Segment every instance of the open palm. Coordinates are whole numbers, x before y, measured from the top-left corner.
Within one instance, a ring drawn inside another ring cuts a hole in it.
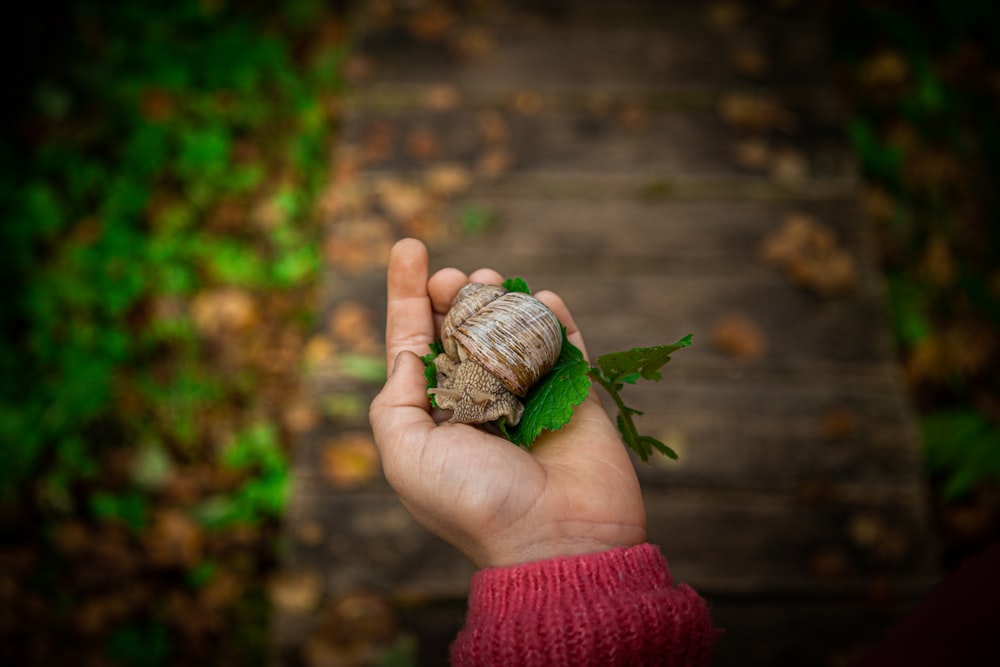
[[[469,281],[499,284],[503,277],[485,268],[468,276],[455,269],[443,269],[428,280],[428,253],[421,242],[406,238],[392,249],[388,267],[387,358],[391,372],[384,388],[371,404],[370,419],[387,478],[413,516],[423,525],[462,551],[479,567],[512,565],[560,556],[571,556],[642,543],[645,539],[645,514],[636,473],[616,430],[593,392],[575,411],[570,423],[558,431],[543,433],[529,451],[468,425],[447,423],[430,409],[421,360],[436,336],[442,318],[458,289]],[[587,354],[580,334],[565,304],[554,293],[542,292],[535,295],[549,306],[567,329],[568,339]]]

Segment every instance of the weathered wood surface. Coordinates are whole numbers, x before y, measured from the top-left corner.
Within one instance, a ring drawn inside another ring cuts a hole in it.
[[[302,441],[294,467],[295,491],[288,517],[288,578],[321,582],[322,594],[279,607],[276,639],[282,664],[299,664],[313,623],[327,602],[356,590],[375,591],[392,602],[402,624],[421,641],[420,664],[444,664],[446,642],[459,628],[471,567],[459,554],[414,524],[379,475],[331,478],[331,451],[344,440],[371,444],[363,409],[379,385],[345,361],[379,359],[384,305],[384,264],[358,257],[383,257],[393,239],[412,233],[427,240],[434,268],[452,265],[470,271],[483,265],[526,278],[534,289],[554,289],[570,304],[593,354],[695,335],[695,346],[676,354],[661,383],[635,387],[628,399],[646,412],[639,427],[677,448],[681,461],[636,465],[645,488],[650,540],[662,546],[676,575],[706,595],[727,632],[719,645],[719,665],[838,664],[879,635],[935,578],[935,556],[912,417],[891,347],[882,287],[860,205],[860,189],[842,132],[843,114],[829,79],[825,16],[813,2],[545,2],[541,10],[521,11],[484,1],[421,42],[405,28],[428,7],[421,3],[361,3],[355,35],[363,52],[338,155],[341,174],[332,198],[323,316],[334,320],[345,303],[362,310],[354,336],[327,332],[311,374],[314,399],[326,416]],[[831,296],[819,296],[762,259],[761,244],[796,213],[820,222],[852,260],[858,283]],[[742,356],[716,338],[734,316],[751,323],[760,340]],[[432,171],[446,163],[471,179],[459,192],[434,193]],[[485,212],[492,224],[469,233],[463,220]],[[748,68],[754,54],[766,58],[767,67]],[[746,158],[746,141],[756,142],[756,157]]]

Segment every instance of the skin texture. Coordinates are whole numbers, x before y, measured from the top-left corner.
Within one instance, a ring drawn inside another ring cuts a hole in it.
[[[428,256],[422,242],[407,238],[395,245],[389,257],[386,348],[390,377],[370,407],[370,420],[387,479],[416,521],[466,554],[479,568],[516,565],[555,557],[579,555],[643,543],[646,538],[645,512],[636,474],[616,429],[593,393],[575,410],[570,424],[555,432],[541,434],[530,452],[466,424],[448,423],[446,414],[431,414],[420,355],[425,355],[456,292],[469,281],[500,284],[503,276],[484,268],[468,276],[456,269],[443,269],[428,280]],[[569,340],[587,355],[582,338],[564,302],[552,292],[541,292],[535,295],[553,310],[567,330]]]

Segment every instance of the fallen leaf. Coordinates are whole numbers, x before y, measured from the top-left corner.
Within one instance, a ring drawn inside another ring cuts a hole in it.
[[[478,124],[483,140],[488,144],[505,144],[509,143],[510,137],[509,125],[504,117],[500,112],[493,110],[482,111],[477,118]]]
[[[825,439],[839,441],[851,439],[856,435],[859,428],[859,419],[855,410],[845,406],[833,406],[824,413],[822,420],[822,434]]]
[[[259,313],[257,305],[249,292],[238,287],[224,287],[199,292],[191,302],[190,313],[195,326],[201,334],[211,337],[223,337],[248,331],[259,322]]]
[[[767,73],[771,66],[770,60],[764,51],[759,46],[746,45],[737,47],[733,50],[730,57],[730,61],[734,69],[739,73],[748,76],[757,77]]]
[[[795,114],[781,105],[776,99],[768,95],[737,92],[723,95],[719,102],[719,114],[725,122],[739,129],[750,132],[766,132],[776,130],[790,133],[797,128],[798,120]]]
[[[387,160],[393,155],[395,149],[396,131],[392,124],[383,120],[377,120],[370,123],[366,130],[362,141],[361,156],[363,163],[367,165],[378,164]]]
[[[456,86],[449,84],[439,84],[430,87],[424,93],[422,97],[422,102],[426,108],[437,111],[444,111],[453,110],[460,106],[462,99],[462,93]]]
[[[346,300],[337,304],[333,309],[327,319],[327,331],[338,348],[345,349],[363,354],[372,354],[380,349],[379,336],[374,327],[374,314],[370,307],[356,300]]]
[[[391,177],[381,177],[374,182],[374,190],[378,197],[381,204],[392,217],[399,221],[405,221],[424,212],[432,203],[425,190],[418,185]]]
[[[733,152],[736,163],[741,167],[759,170],[767,169],[771,161],[772,149],[766,138],[759,136],[752,136],[741,140],[733,145]]]
[[[331,232],[324,243],[324,256],[331,267],[349,274],[358,274],[368,269],[382,267],[394,241],[394,237],[388,223],[382,218],[369,215],[339,219],[333,224]]]
[[[833,547],[828,547],[815,552],[810,558],[810,569],[813,575],[819,578],[830,578],[842,576],[848,573],[850,569],[850,560],[847,554],[841,549]]]
[[[544,106],[544,100],[541,94],[535,90],[525,89],[520,89],[514,92],[511,102],[514,110],[523,115],[530,116],[536,115],[541,112]]]
[[[327,441],[321,450],[321,470],[327,481],[337,488],[353,488],[368,483],[378,475],[380,468],[377,450],[369,434],[359,432],[357,433],[348,433]]]
[[[810,174],[810,165],[808,159],[800,150],[792,148],[782,148],[773,152],[769,161],[769,171],[771,178],[780,183],[790,184],[799,183],[806,180]]]
[[[726,355],[737,359],[748,360],[759,358],[767,347],[767,336],[762,327],[743,313],[733,313],[723,317],[716,321],[712,328],[712,343],[715,348]]]
[[[474,60],[484,58],[496,50],[497,43],[491,32],[483,28],[465,28],[451,38],[451,46],[456,55],[467,60]]]
[[[435,159],[442,151],[440,141],[436,135],[426,127],[420,127],[411,131],[406,138],[406,151],[408,156],[417,161],[425,162]]]
[[[511,152],[503,148],[489,150],[478,158],[476,166],[476,174],[485,181],[490,182],[498,180],[507,174],[510,170],[514,161],[514,157]]]
[[[712,28],[718,31],[723,32],[730,31],[744,21],[746,13],[744,7],[740,2],[732,1],[717,1],[709,3],[705,11],[705,19],[707,24]]]
[[[472,175],[468,168],[458,163],[442,163],[432,167],[425,173],[425,184],[431,194],[444,199],[449,199],[464,193],[469,189],[473,180]]]
[[[324,578],[322,572],[316,569],[307,567],[279,570],[270,580],[267,587],[269,599],[274,606],[282,612],[299,613],[311,612],[318,607],[324,594]]]
[[[426,42],[441,41],[455,23],[456,17],[447,7],[440,3],[419,4],[416,12],[410,17],[407,23],[407,27],[411,35],[417,39]]]
[[[922,279],[930,284],[941,287],[945,287],[954,283],[958,275],[957,263],[951,245],[947,239],[940,235],[935,235],[928,240],[918,264],[918,273]]]
[[[173,508],[157,512],[150,528],[143,536],[143,543],[151,563],[159,567],[191,567],[199,562],[203,552],[204,536],[199,524],[186,514]]]
[[[880,86],[897,85],[902,83],[909,77],[909,66],[904,56],[896,50],[886,49],[876,53],[865,60],[861,65],[858,75],[859,79],[864,85],[873,86]]]
[[[293,532],[300,543],[307,546],[317,546],[322,544],[325,538],[325,530],[321,522],[317,520],[304,520],[293,525]]]
[[[282,414],[282,422],[291,434],[304,434],[316,428],[322,419],[322,414],[312,401],[307,399],[300,399],[293,401],[284,407]]]
[[[841,247],[832,228],[803,213],[792,213],[786,217],[782,225],[762,240],[759,250],[763,261],[778,267],[790,282],[808,289],[817,295],[831,297],[846,294],[856,287],[858,280],[857,267],[851,255]]]
[[[331,361],[336,353],[336,347],[332,341],[326,336],[317,334],[310,338],[306,344],[302,356],[302,360],[305,367],[308,371],[314,371],[328,365]]]

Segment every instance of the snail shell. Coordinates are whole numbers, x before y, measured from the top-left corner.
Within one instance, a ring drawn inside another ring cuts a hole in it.
[[[446,353],[453,361],[464,361],[466,356],[481,365],[501,382],[506,389],[518,397],[524,397],[529,389],[552,368],[559,356],[562,342],[561,325],[553,312],[539,300],[528,294],[508,291],[501,287],[472,283],[462,288],[456,296],[442,326],[442,343]]]

